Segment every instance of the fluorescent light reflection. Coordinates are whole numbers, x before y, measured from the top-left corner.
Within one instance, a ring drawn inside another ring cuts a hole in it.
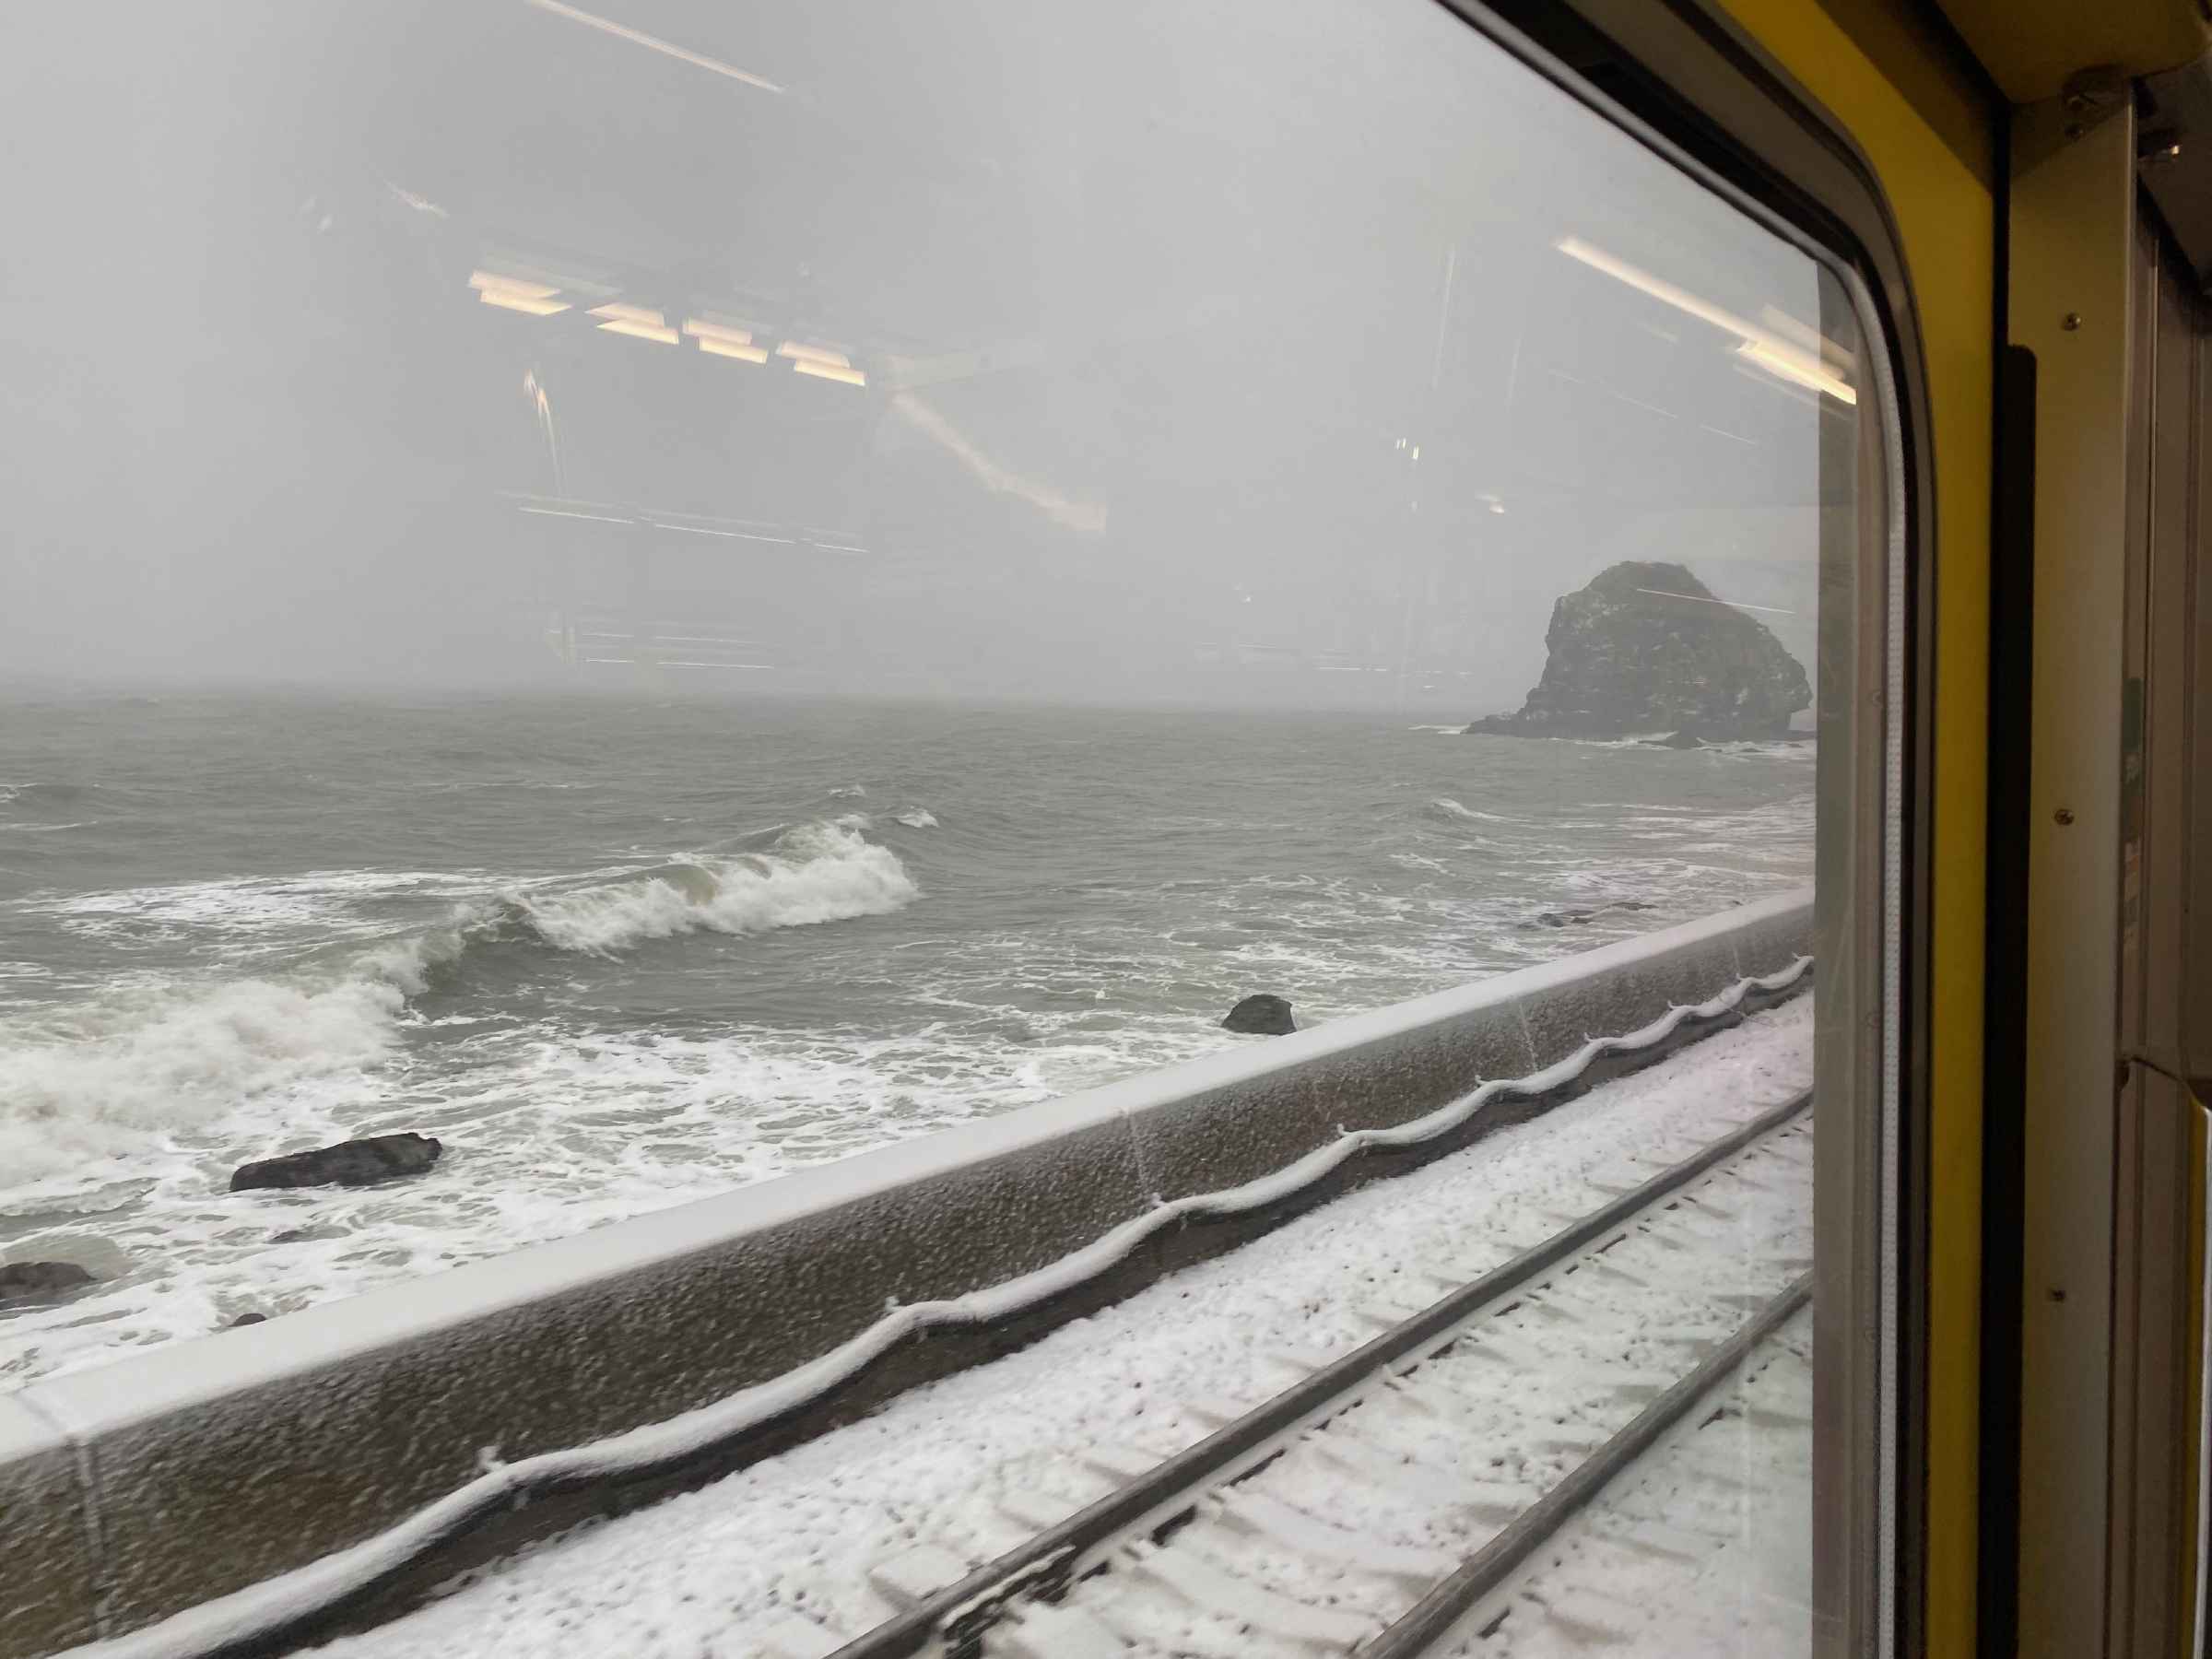
[[[795,359],[793,369],[797,372],[856,386],[865,386],[866,382],[865,372],[847,367],[841,367],[804,359]]]
[[[1836,398],[1843,404],[1856,406],[1856,392],[1841,380],[1796,354],[1778,351],[1761,342],[1747,341],[1737,347],[1737,355],[1753,362],[1782,379]]]
[[[753,338],[752,332],[748,329],[696,318],[686,318],[680,330],[684,335],[703,339],[714,339],[739,346],[751,345]]]
[[[1744,602],[1681,594],[1668,590],[1659,590],[1639,587],[1633,591],[1650,595],[1722,606],[1725,607],[1788,616],[1797,615],[1795,611],[1781,607],[1754,605]]]
[[[671,345],[680,344],[679,335],[673,328],[625,318],[618,318],[599,324],[600,330]]]
[[[542,507],[525,506],[519,509],[523,512],[545,516],[554,516],[614,524],[629,524],[635,521],[627,518]]]
[[[794,360],[794,364],[803,365],[809,362],[840,369],[851,369],[850,360],[844,354],[827,348],[805,345],[794,342],[785,342],[777,348],[776,356]]]
[[[526,4],[555,16],[560,17],[685,63],[774,94],[785,90],[778,84],[719,60],[556,0],[525,0]]]
[[[547,316],[572,309],[568,302],[493,288],[486,288],[480,292],[479,299],[483,303],[535,316]]]
[[[665,327],[665,318],[661,311],[625,303],[612,301],[592,308],[590,315],[611,320],[625,321],[659,327]]]
[[[702,352],[757,364],[765,364],[769,358],[765,349],[745,344],[735,343],[702,335],[698,337],[698,346]]]
[[[1560,239],[1555,245],[1566,255],[1740,339],[1737,353],[1764,371],[1796,385],[1826,394],[1848,405],[1856,405],[1855,392],[1845,381],[1830,371],[1818,356],[1800,349],[1762,325],[1749,322],[1571,235]]]
[[[481,302],[534,316],[549,315],[571,309],[571,303],[554,299],[560,290],[557,287],[477,268],[469,275],[468,285],[478,292]]]
[[[471,272],[467,284],[473,288],[488,292],[496,291],[522,297],[543,300],[558,294],[560,290],[556,287],[480,269]]]

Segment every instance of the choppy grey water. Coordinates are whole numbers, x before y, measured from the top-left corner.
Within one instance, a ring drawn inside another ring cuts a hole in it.
[[[0,701],[0,1253],[82,1260],[108,1282],[64,1306],[0,1315],[0,1386],[598,1225],[1241,1041],[1214,1023],[1245,992],[1282,993],[1309,1024],[1543,959],[1810,879],[1811,746],[1697,750],[1457,736],[1382,717],[552,696],[385,700],[262,695]],[[430,1176],[382,1190],[229,1194],[229,1171],[245,1158],[397,1128],[437,1134],[449,1150]],[[1642,904],[1558,926],[1545,913],[1626,901]]]

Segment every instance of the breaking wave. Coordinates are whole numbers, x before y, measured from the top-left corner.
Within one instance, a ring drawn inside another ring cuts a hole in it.
[[[909,807],[894,816],[896,822],[912,829],[930,829],[939,827],[940,822],[934,814],[925,807]]]
[[[359,951],[315,977],[237,979],[208,989],[137,985],[38,1019],[0,1023],[0,1167],[14,1180],[41,1180],[211,1122],[250,1101],[321,1081],[336,1085],[391,1055],[413,1000],[458,973],[471,953],[487,946],[520,943],[585,955],[612,956],[647,942],[700,931],[742,935],[899,911],[919,896],[919,888],[893,852],[869,841],[848,821],[806,824],[783,832],[768,849],[725,860],[675,863],[586,885],[517,890],[463,905],[442,924]]]
[[[0,1164],[15,1180],[38,1180],[140,1147],[146,1137],[183,1132],[248,1100],[310,1077],[355,1071],[384,1057],[395,1040],[406,993],[389,982],[369,977],[314,987],[246,979],[193,994],[144,991],[109,997],[71,1018],[8,1032],[0,1039]]]
[[[609,884],[556,893],[510,895],[500,902],[503,915],[554,948],[594,954],[612,954],[642,942],[698,931],[741,935],[896,912],[918,896],[919,889],[894,853],[864,839],[861,821],[844,820],[801,826],[782,835],[771,850],[719,865],[675,864]]]

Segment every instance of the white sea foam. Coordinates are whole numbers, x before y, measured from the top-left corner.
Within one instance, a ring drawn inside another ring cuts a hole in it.
[[[895,821],[912,829],[930,829],[939,827],[940,820],[927,808],[916,806],[908,808],[895,815]]]
[[[483,872],[391,872],[362,870],[329,870],[286,876],[233,877],[46,897],[23,901],[18,908],[27,912],[54,915],[76,932],[100,932],[100,924],[113,920],[248,939],[312,931],[317,935],[374,934],[387,926],[353,908],[359,900],[394,895],[464,894],[488,890],[495,878]]]
[[[1513,818],[1470,808],[1454,798],[1443,797],[1431,801],[1430,806],[1450,817],[1466,821],[1492,823],[1510,823],[1519,821]]]
[[[197,1125],[314,1074],[356,1070],[385,1056],[406,1002],[402,986],[379,977],[361,977],[314,987],[248,978],[201,991],[134,989],[72,1010],[68,1020],[0,1026],[0,1168],[15,1182],[41,1180]]]

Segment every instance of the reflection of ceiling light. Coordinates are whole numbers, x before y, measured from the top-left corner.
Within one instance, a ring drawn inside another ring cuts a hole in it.
[[[771,93],[782,93],[785,88],[773,82],[724,62],[555,0],[526,0],[527,4],[625,41]]]
[[[472,272],[468,279],[469,286],[478,291],[481,302],[535,316],[550,315],[571,308],[569,302],[554,299],[560,289],[549,285],[479,269]]]
[[[830,349],[787,342],[778,347],[776,355],[792,359],[801,365],[810,362],[841,369],[851,368],[850,359],[843,354]]]
[[[763,365],[769,359],[765,349],[744,344],[735,343],[712,336],[700,335],[698,339],[699,347],[702,352]]]
[[[1633,288],[1745,340],[1761,338],[1762,330],[1732,314],[1572,236],[1560,239],[1556,245],[1560,252]]]
[[[1817,357],[1789,343],[1768,328],[1745,320],[1571,235],[1557,241],[1558,251],[1740,339],[1737,353],[1777,377],[1855,405],[1855,393],[1849,383],[1829,371]]]
[[[619,524],[629,524],[635,521],[626,518],[535,506],[524,506],[519,510],[524,513]]]
[[[1854,355],[1841,345],[1773,305],[1762,305],[1759,320],[1772,333],[1848,381],[1855,373],[1856,362]]]
[[[468,279],[469,287],[488,293],[497,291],[520,297],[541,300],[550,298],[560,291],[559,288],[480,269],[472,272]]]
[[[1759,341],[1746,341],[1737,347],[1737,354],[1786,381],[1855,406],[1856,394],[1853,387],[1800,354],[1783,350]]]
[[[1642,594],[1677,599],[1724,606],[1734,608],[1789,616],[1797,615],[1794,611],[1781,607],[1761,606],[1708,596],[1688,594],[1671,591],[1638,587],[1634,591]]]
[[[1508,511],[1501,501],[1492,500],[1488,503],[1489,512],[1495,514],[1503,514]]]
[[[497,288],[487,288],[480,292],[479,299],[484,303],[535,316],[551,315],[571,308],[568,302]]]
[[[840,367],[803,359],[794,359],[794,371],[857,386],[865,386],[867,379],[863,371],[845,367]]]
[[[714,339],[739,346],[750,345],[753,337],[750,330],[696,318],[687,318],[682,324],[681,333],[704,340]]]
[[[679,344],[679,337],[676,331],[665,326],[625,318],[618,318],[599,324],[600,330],[672,345]]]
[[[593,308],[589,314],[596,317],[646,324],[658,328],[665,328],[665,319],[661,311],[618,302],[608,302]]]

